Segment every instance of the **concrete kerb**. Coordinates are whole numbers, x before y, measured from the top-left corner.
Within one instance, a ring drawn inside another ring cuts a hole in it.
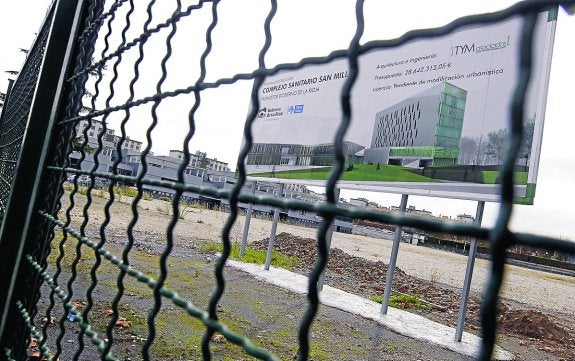
[[[380,313],[381,304],[375,302],[326,285],[320,295],[320,303],[373,320],[391,330],[405,336],[419,340],[428,342],[467,356],[474,357],[479,350],[481,338],[464,331],[461,342],[454,342],[455,329],[427,319],[421,316],[390,307],[386,316]],[[308,285],[307,277],[279,268],[271,267],[267,271],[259,265],[228,260],[226,265],[242,270],[251,274],[258,279],[299,294],[306,294]],[[498,360],[513,360],[513,354],[496,346],[492,358]]]

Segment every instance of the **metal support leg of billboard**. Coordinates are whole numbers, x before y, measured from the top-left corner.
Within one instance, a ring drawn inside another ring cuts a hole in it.
[[[474,268],[474,264],[477,251],[477,239],[473,238],[470,245],[467,264],[462,293],[460,301],[460,306],[457,323],[455,337],[455,342],[461,342],[463,331],[466,315],[468,301],[472,278]],[[476,215],[474,223],[475,225],[480,226],[481,225],[485,202],[480,200],[477,205]]]
[[[247,241],[249,230],[250,224],[253,208],[253,203],[249,203],[248,206],[246,213],[242,241],[240,249],[240,257],[243,257],[245,253],[245,249],[247,245]],[[257,182],[253,181],[251,186],[250,193],[252,195],[254,195],[257,187]]]
[[[275,241],[275,237],[276,233],[277,225],[279,218],[280,209],[278,207],[274,209],[274,213],[271,231],[268,245],[267,252],[266,260],[264,269],[268,271],[271,264],[272,253],[273,249],[273,245]],[[282,197],[283,194],[284,184],[280,183],[279,187],[278,196]]]
[[[391,294],[392,283],[395,269],[399,246],[401,239],[402,230],[403,226],[397,225],[396,227],[390,259],[388,266],[388,270],[386,278],[384,294],[382,302],[381,313],[383,314],[387,314],[388,307],[389,301]],[[408,196],[407,194],[402,194],[402,196],[399,210],[400,214],[404,214],[406,209],[407,204]]]
[[[335,218],[334,220],[326,233],[326,240],[328,252],[328,256],[329,255],[329,251],[331,247],[331,243],[334,230],[335,226]],[[327,264],[326,267],[321,274],[319,279],[318,282],[317,287],[318,291],[322,291],[325,280],[325,274],[327,270]],[[334,190],[335,198],[339,203],[340,190],[341,189],[336,187]]]

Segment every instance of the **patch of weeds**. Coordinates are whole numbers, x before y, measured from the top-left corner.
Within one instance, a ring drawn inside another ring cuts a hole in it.
[[[118,317],[120,322],[125,321],[130,325],[125,328],[116,326],[114,328],[114,336],[115,334],[114,344],[117,345],[128,339],[124,336],[119,336],[122,334],[138,335],[145,336],[147,333],[147,318],[141,310],[126,303],[120,303],[118,306]],[[95,331],[104,335],[112,319],[111,303],[95,303],[90,313],[89,318],[90,324]]]
[[[120,187],[116,186],[115,188],[114,186],[114,193],[118,194],[119,195],[130,197],[136,197],[137,193],[138,193],[137,189],[136,189],[129,187]]]
[[[319,343],[312,342],[310,345],[309,356],[310,359],[319,361],[324,360],[328,360],[328,354],[323,344]]]
[[[206,253],[221,252],[221,248],[222,248],[221,244],[214,242],[205,242],[200,245],[200,250],[202,253]]]
[[[124,295],[135,296],[142,298],[147,297],[153,297],[153,290],[147,285],[132,278],[124,279]]]
[[[403,310],[408,309],[413,309],[426,310],[430,308],[427,304],[422,303],[420,299],[416,295],[400,294],[390,295],[389,306]],[[370,299],[375,302],[382,303],[382,296],[372,296]]]
[[[172,283],[170,279],[170,278],[175,279],[176,279],[189,285],[195,285],[197,276],[196,275],[193,279],[192,277],[180,272],[176,273],[177,272],[171,272],[168,279],[167,284],[168,287],[172,287]]]
[[[243,258],[239,256],[241,245],[233,243],[230,256],[233,259],[248,263],[261,264],[265,263],[267,255],[267,251],[263,250],[256,250],[246,247]],[[291,270],[297,265],[298,265],[304,262],[296,256],[288,256],[280,252],[274,251],[273,250],[271,262],[273,266],[286,269]],[[200,249],[202,253],[218,252],[222,252],[222,245],[214,242],[206,242],[201,245]]]
[[[379,303],[381,304],[383,299],[383,297],[381,296],[373,296],[369,298],[371,299],[370,300],[374,302]]]
[[[395,354],[397,351],[397,346],[391,343],[387,343],[386,346],[386,350],[388,353]]]
[[[104,188],[100,188],[97,192],[93,192],[93,195],[100,198],[104,198]]]
[[[191,212],[191,208],[189,204],[185,203],[180,203],[179,206],[178,218],[180,219],[184,219],[185,214],[189,213]]]
[[[153,355],[158,359],[168,359],[172,360],[181,359],[201,359],[201,343],[206,327],[200,320],[190,315],[186,312],[180,309],[172,309],[168,310],[164,310],[157,315],[156,322],[157,336],[152,348]],[[245,350],[241,347],[234,344],[225,339],[221,334],[217,333],[212,337],[210,348],[215,359],[232,360],[239,360],[238,355],[245,354]],[[248,328],[251,323],[238,315],[230,313],[231,316],[220,315],[220,321],[233,330],[238,330]],[[259,340],[251,340],[257,345]]]
[[[60,266],[65,269],[71,269],[72,265],[77,257],[77,245],[75,244],[76,240],[70,236],[68,236],[67,242],[64,246],[62,252],[63,254],[60,260]],[[88,275],[95,261],[95,258],[92,250],[82,246],[81,251],[81,256],[78,260],[76,266],[76,270],[81,277],[84,273]],[[56,236],[52,243],[52,250],[47,259],[47,263],[55,265],[60,257],[61,253],[59,245],[62,239],[61,234]]]
[[[166,358],[174,360],[183,357],[197,356],[196,360],[201,358],[201,342],[205,327],[201,321],[178,309],[170,311],[166,310],[159,313],[156,318],[156,322],[157,334],[156,339],[152,346],[152,352],[155,357],[160,358]]]

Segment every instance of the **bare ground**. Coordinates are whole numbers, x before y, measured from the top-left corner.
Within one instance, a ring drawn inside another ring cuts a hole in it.
[[[573,279],[509,266],[503,292],[500,345],[516,354],[519,360],[569,360],[575,358],[573,317],[575,313],[572,301],[575,291]],[[254,280],[239,271],[226,268],[228,286],[220,307],[223,320],[239,332],[246,335],[285,359],[291,359],[297,350],[297,326],[308,302],[304,298]],[[411,340],[388,331],[376,324],[328,307],[322,307],[311,336],[316,348],[311,359],[348,360],[463,360],[467,358],[434,346]],[[402,244],[393,288],[401,292],[417,294],[433,306],[427,311],[413,310],[441,323],[453,325],[457,313],[459,288],[462,282],[465,257],[430,249]],[[219,241],[220,232],[229,214],[203,209],[185,208],[174,231],[174,248],[169,259],[168,285],[204,309],[214,286],[212,272],[215,259],[200,252],[200,245],[207,241]],[[362,236],[340,234],[336,232],[327,277],[327,284],[368,297],[381,294],[391,242]],[[199,359],[198,341],[203,331],[198,321],[193,321],[165,299],[157,323],[158,335],[153,347],[154,360]],[[141,201],[138,214],[139,218],[133,233],[136,247],[132,256],[134,265],[157,277],[157,256],[164,250],[166,239],[165,229],[171,218],[168,203],[160,201]],[[142,341],[147,335],[147,311],[153,303],[151,292],[140,283],[128,279],[120,310],[132,323],[130,328],[114,328],[117,336],[113,350],[129,359],[138,359]],[[127,239],[126,228],[133,215],[127,203],[132,199],[124,199],[110,208],[111,222],[105,229],[109,249],[119,256]],[[94,293],[95,305],[92,318],[97,328],[104,332],[107,318],[100,313],[109,308],[110,299],[116,292],[117,271],[107,265],[99,269],[99,285]],[[305,249],[301,256],[306,262],[296,271],[306,273],[313,258],[313,242],[304,238],[314,238],[315,230],[280,223],[277,231],[289,233],[282,237],[291,240],[283,251],[289,254]],[[473,294],[468,317],[468,330],[476,332],[478,297],[489,267],[486,261],[478,260],[472,288]],[[75,287],[73,299],[85,303],[89,278],[87,274],[93,263],[93,252],[84,247],[79,267],[86,272]],[[104,199],[96,197],[89,211],[89,224],[85,232],[94,242],[99,240],[99,226],[105,218],[103,211]],[[247,359],[241,350],[227,342],[212,342],[216,359]],[[249,240],[257,247],[269,234],[270,220],[252,219]],[[66,331],[62,342],[65,354],[76,350],[77,324],[63,321]],[[76,227],[82,220],[82,196],[76,196],[77,205],[71,212]],[[232,241],[240,242],[244,219],[240,217],[231,232]],[[96,354],[92,346],[88,346],[85,360],[92,360]],[[54,325],[47,325],[48,334],[57,334],[60,330]],[[65,253],[73,259],[72,246],[68,245]],[[54,351],[55,341],[53,336],[47,340]],[[41,309],[47,305],[47,299],[43,297]],[[180,321],[178,326],[173,325],[174,316]],[[57,307],[53,314],[61,318]]]

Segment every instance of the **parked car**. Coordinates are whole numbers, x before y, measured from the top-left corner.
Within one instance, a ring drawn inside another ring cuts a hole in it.
[[[77,184],[82,187],[87,187],[91,185],[92,184],[92,180],[89,175],[81,175],[71,174],[73,175],[69,175],[67,179],[69,183],[75,183],[77,180]],[[105,178],[95,177],[94,180],[94,187],[95,189],[99,189],[105,187],[109,184],[109,180]]]
[[[87,175],[77,175],[73,174],[75,175],[69,175],[68,177],[68,181],[69,183],[73,183],[77,182],[79,186],[88,186],[91,184],[91,180],[89,176]]]
[[[81,175],[78,179],[78,185],[85,187],[86,187],[90,186],[91,182],[92,182],[90,177],[87,175]]]

